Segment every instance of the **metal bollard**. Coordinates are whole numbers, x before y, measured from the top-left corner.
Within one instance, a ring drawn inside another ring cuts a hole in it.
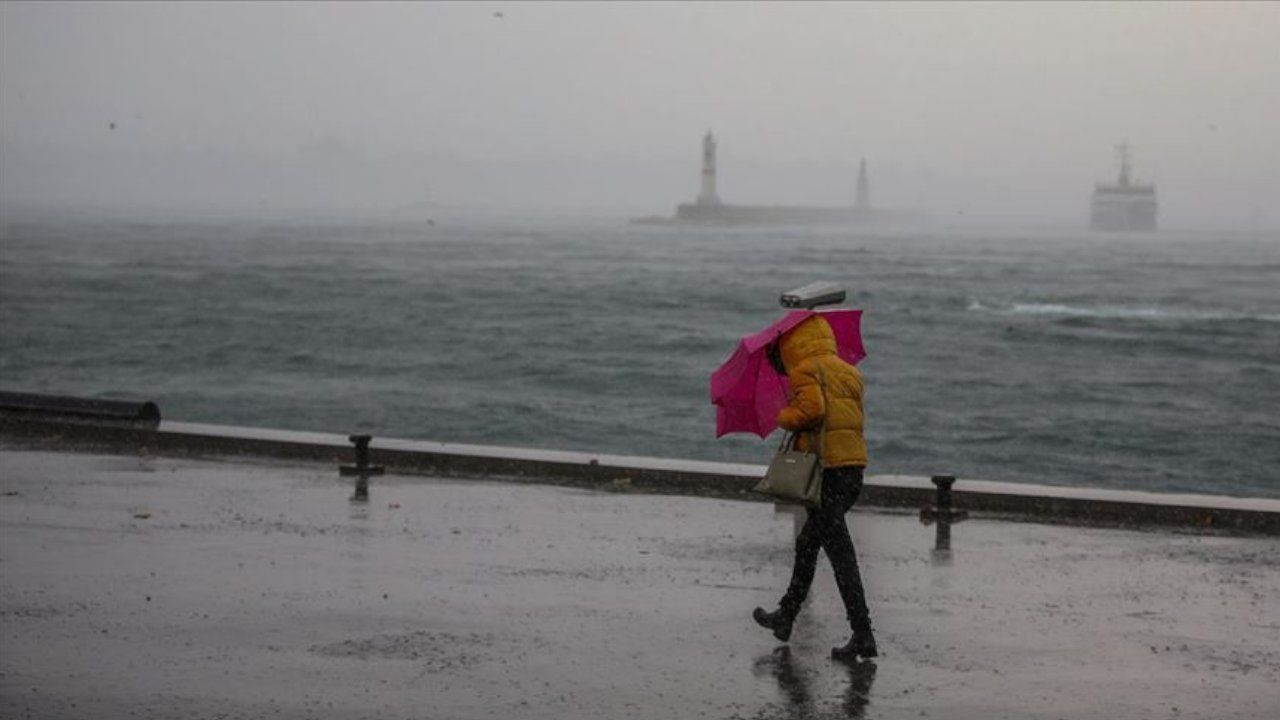
[[[940,475],[931,477],[931,481],[936,487],[935,504],[930,507],[922,508],[920,512],[921,522],[927,525],[936,522],[935,551],[949,551],[951,547],[951,524],[966,519],[968,515],[967,511],[953,509],[952,487],[957,479],[953,476],[947,475]]]
[[[955,476],[933,476],[930,481],[937,487],[936,496],[936,505],[941,509],[950,510],[953,502],[953,498],[951,490],[955,480]]]
[[[365,434],[355,434],[349,436],[349,440],[354,444],[355,465],[340,465],[340,477],[356,476],[354,493],[350,500],[357,502],[367,502],[369,498],[369,487],[368,480],[371,475],[381,475],[384,471],[383,466],[369,465],[369,446],[372,436]]]

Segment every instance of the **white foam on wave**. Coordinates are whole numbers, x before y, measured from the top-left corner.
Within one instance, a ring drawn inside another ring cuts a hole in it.
[[[1155,308],[1135,308],[1116,306],[1085,307],[1048,303],[1015,304],[1007,311],[1013,314],[1036,315],[1057,315],[1125,319],[1163,319],[1176,317],[1172,312]]]
[[[1259,314],[1205,311],[1177,308],[1168,309],[1151,307],[1104,306],[1088,307],[1054,303],[1016,303],[1007,308],[993,308],[974,300],[968,306],[969,311],[988,311],[1000,314],[1031,315],[1112,319],[1151,320],[1202,320],[1280,322],[1280,314]]]

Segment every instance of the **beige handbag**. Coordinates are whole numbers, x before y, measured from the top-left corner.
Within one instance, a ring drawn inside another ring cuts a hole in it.
[[[787,433],[761,481],[752,489],[756,492],[767,495],[782,503],[800,504],[810,508],[821,507],[823,471],[822,456],[822,444],[826,420],[825,415],[817,430],[815,441],[806,453],[793,449],[796,433]],[[823,373],[819,367],[819,382],[825,405],[826,401],[826,391]]]

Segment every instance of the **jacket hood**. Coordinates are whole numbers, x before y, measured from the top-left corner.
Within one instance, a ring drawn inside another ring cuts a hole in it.
[[[789,372],[793,370],[804,360],[823,355],[835,355],[837,348],[835,337],[827,321],[819,315],[814,315],[784,334],[780,342],[780,353],[784,364]]]

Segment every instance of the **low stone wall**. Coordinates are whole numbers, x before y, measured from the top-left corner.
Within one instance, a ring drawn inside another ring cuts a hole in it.
[[[370,445],[372,461],[397,474],[477,478],[761,501],[768,500],[749,491],[764,473],[764,466],[375,438]],[[1122,491],[966,480],[961,478],[952,490],[956,507],[973,513],[1040,522],[1129,527],[1154,527],[1249,534],[1280,535],[1280,500]],[[190,457],[249,456],[340,464],[353,462],[353,447],[344,435],[171,422],[163,422],[158,429],[0,418],[0,437],[11,446],[113,453],[144,453]],[[869,476],[860,506],[919,509],[934,503],[935,489],[925,477]]]

